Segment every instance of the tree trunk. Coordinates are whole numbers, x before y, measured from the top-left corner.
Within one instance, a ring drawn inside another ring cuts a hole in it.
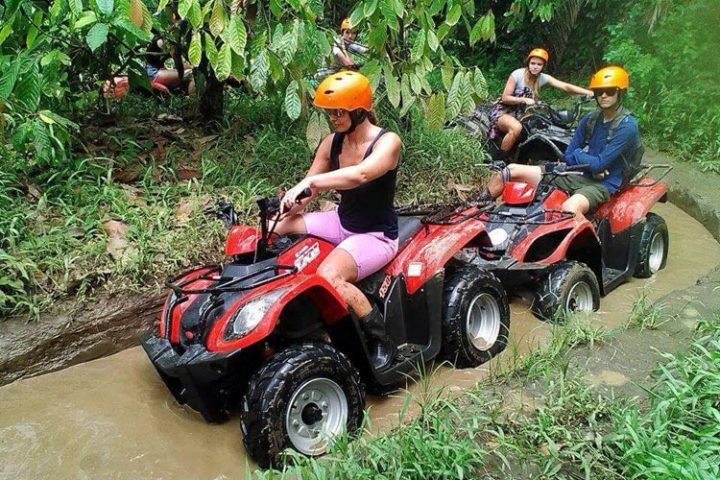
[[[209,64],[204,57],[198,69],[204,77],[205,81],[203,87],[200,92],[200,98],[199,113],[206,129],[213,129],[219,126],[223,118],[224,110],[224,83],[218,80]]]

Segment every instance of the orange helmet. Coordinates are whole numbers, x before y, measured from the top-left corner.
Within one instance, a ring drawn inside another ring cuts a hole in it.
[[[360,109],[367,111],[372,110],[372,93],[369,80],[363,75],[357,72],[351,71],[343,71],[331,75],[324,79],[316,89],[314,101],[314,105],[321,108],[330,109],[341,109],[349,111]]]
[[[547,51],[545,49],[539,48],[534,48],[528,55],[525,61],[529,61],[532,57],[537,57],[541,59],[546,63],[547,63],[549,59],[549,55]]]
[[[346,18],[341,22],[340,30],[341,32],[344,30],[351,30],[350,18]]]
[[[629,77],[627,72],[623,68],[615,66],[611,66],[602,69],[593,75],[589,87],[589,89],[616,87],[626,91],[629,86]]]

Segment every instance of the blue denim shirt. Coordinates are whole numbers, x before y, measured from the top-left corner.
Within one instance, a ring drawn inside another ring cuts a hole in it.
[[[563,158],[568,165],[579,165],[588,164],[592,173],[609,172],[601,182],[612,195],[620,186],[622,181],[622,172],[626,164],[632,158],[633,150],[639,142],[639,129],[636,119],[631,116],[625,117],[618,126],[609,142],[607,138],[612,121],[604,122],[600,119],[595,125],[586,151],[583,151],[585,126],[593,113],[585,115],[581,120]],[[591,177],[587,172],[584,176]]]

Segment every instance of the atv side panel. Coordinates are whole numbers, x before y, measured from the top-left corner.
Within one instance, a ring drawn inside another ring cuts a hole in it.
[[[417,291],[432,277],[442,271],[447,263],[454,255],[477,237],[485,233],[485,223],[474,218],[460,223],[449,225],[426,224],[424,228],[417,233],[412,243],[405,248],[384,271],[388,274],[394,276],[404,275],[407,286],[407,292],[412,295]]]
[[[657,182],[651,178],[644,177],[635,184],[630,185],[615,195],[607,202],[599,207],[593,218],[609,218],[612,233],[617,233],[626,229],[643,219],[655,204],[659,201],[663,201],[667,193],[667,185],[661,182]]]

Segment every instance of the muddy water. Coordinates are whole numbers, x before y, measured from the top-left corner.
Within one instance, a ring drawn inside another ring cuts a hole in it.
[[[244,456],[237,419],[220,426],[206,424],[198,414],[177,405],[150,365],[141,348],[137,347],[112,356],[39,377],[28,379],[0,388],[0,479],[241,479],[253,466]],[[720,262],[720,247],[701,225],[671,205],[659,205],[655,211],[667,219],[670,231],[671,251],[666,270],[650,280],[632,280],[601,300],[601,311],[594,317],[599,325],[613,327],[623,323],[635,299],[646,287],[651,297],[659,297],[673,290],[688,287]],[[511,344],[503,355],[479,368],[466,370],[440,369],[430,378],[433,383],[447,385],[451,391],[460,392],[486,377],[490,371],[510,362],[513,355],[521,355],[544,338],[548,325],[533,319],[523,301],[517,300],[512,303]],[[389,428],[397,424],[397,414],[403,403],[403,397],[369,398],[373,430]],[[619,379],[609,371],[601,381],[618,383]],[[413,395],[422,396],[423,386],[417,385],[409,389]]]

